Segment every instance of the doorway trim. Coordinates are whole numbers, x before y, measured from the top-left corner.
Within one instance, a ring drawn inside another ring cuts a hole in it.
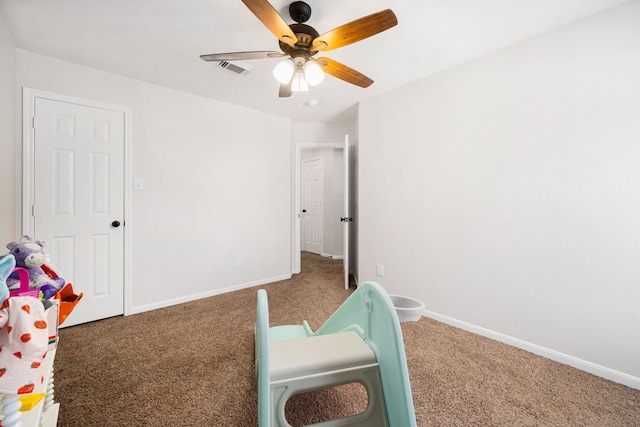
[[[35,188],[35,171],[34,122],[35,102],[36,98],[43,98],[56,101],[121,112],[124,117],[124,185],[123,193],[124,201],[124,218],[122,222],[126,225],[123,230],[124,238],[123,257],[124,267],[123,286],[124,296],[123,307],[125,316],[133,314],[132,305],[132,264],[131,260],[132,236],[132,185],[132,167],[131,163],[132,155],[132,125],[132,113],[131,108],[102,102],[35,89],[23,87],[22,100],[22,191],[17,194],[22,199],[17,201],[17,206],[21,206],[21,234],[33,235],[34,225],[33,211]]]
[[[293,216],[294,222],[293,243],[292,247],[294,248],[292,255],[292,274],[299,274],[301,271],[301,245],[300,241],[301,231],[300,217],[301,203],[300,193],[301,189],[300,179],[301,175],[300,165],[301,159],[301,152],[303,149],[320,148],[340,148],[344,150],[345,142],[335,143],[307,142],[295,143],[294,176],[294,193]]]

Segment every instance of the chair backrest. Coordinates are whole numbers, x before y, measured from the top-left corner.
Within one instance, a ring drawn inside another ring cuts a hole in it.
[[[416,427],[415,413],[409,380],[402,332],[396,310],[389,296],[382,286],[375,282],[366,282],[359,285],[357,289],[332,315],[317,331],[318,335],[349,331],[356,331],[373,351],[378,362],[390,426]]]
[[[259,427],[269,427],[271,418],[270,397],[270,379],[269,338],[269,312],[267,294],[264,289],[259,289],[257,295],[256,328],[255,348],[256,356],[256,370],[258,382],[258,423]]]

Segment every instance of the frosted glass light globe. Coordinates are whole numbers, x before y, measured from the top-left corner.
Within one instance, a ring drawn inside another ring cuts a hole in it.
[[[288,84],[291,80],[294,73],[294,63],[290,60],[286,60],[277,64],[273,71],[273,75],[280,83],[284,84]]]
[[[305,76],[307,81],[310,86],[314,86],[322,82],[324,78],[324,73],[321,68],[318,64],[312,61],[307,61],[304,66],[304,70]]]
[[[309,87],[308,83],[302,70],[299,70],[301,71],[295,73],[291,82],[291,90],[294,92],[303,92],[308,91],[308,87]]]

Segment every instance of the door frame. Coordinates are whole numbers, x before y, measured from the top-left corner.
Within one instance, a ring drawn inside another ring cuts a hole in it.
[[[124,270],[123,283],[124,299],[123,303],[124,315],[133,314],[132,305],[132,264],[131,260],[132,236],[132,184],[132,167],[131,163],[132,155],[132,125],[132,112],[131,108],[102,102],[35,89],[23,87],[22,100],[22,191],[16,195],[22,199],[17,201],[17,206],[21,206],[21,234],[33,235],[33,231],[35,226],[33,212],[35,188],[35,152],[34,115],[36,98],[40,98],[120,112],[124,115],[124,186],[123,191],[124,213],[123,224],[127,224],[123,230],[123,254]]]
[[[300,213],[301,205],[301,196],[300,198],[301,186],[300,182],[301,176],[301,169],[300,165],[301,159],[301,150],[305,149],[320,148],[339,148],[344,150],[345,145],[344,142],[336,143],[305,142],[295,143],[294,176],[294,196],[293,211],[292,215],[294,220],[293,242],[292,246],[294,249],[292,255],[292,274],[299,274],[301,271],[301,245],[300,241],[301,235]]]

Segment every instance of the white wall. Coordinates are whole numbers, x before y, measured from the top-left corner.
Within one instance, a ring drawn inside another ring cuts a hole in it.
[[[0,15],[0,181],[2,185],[2,201],[0,201],[0,254],[6,253],[5,244],[16,239],[16,207],[14,202],[16,198],[16,130],[16,107],[15,103],[16,83],[16,51],[14,42],[2,17]]]
[[[339,143],[344,142],[344,138],[345,134],[353,135],[355,131],[353,122],[347,122],[341,123],[337,122],[335,123],[293,123],[291,128],[292,134],[292,140],[294,144],[299,143]]]
[[[133,115],[132,150],[132,176],[144,178],[145,190],[133,192],[132,208],[133,216],[126,224],[132,228],[133,311],[141,311],[249,285],[289,277],[291,270],[291,193],[280,193],[280,187],[291,188],[291,129],[289,120],[161,87],[19,50],[17,54],[17,82],[22,86],[130,107]],[[242,267],[235,268],[236,256],[242,257]]]
[[[421,299],[432,315],[492,335],[640,388],[640,260],[640,2],[632,2],[361,103],[359,112],[359,280],[376,280],[390,291]],[[385,277],[375,276],[377,263],[385,264]]]

